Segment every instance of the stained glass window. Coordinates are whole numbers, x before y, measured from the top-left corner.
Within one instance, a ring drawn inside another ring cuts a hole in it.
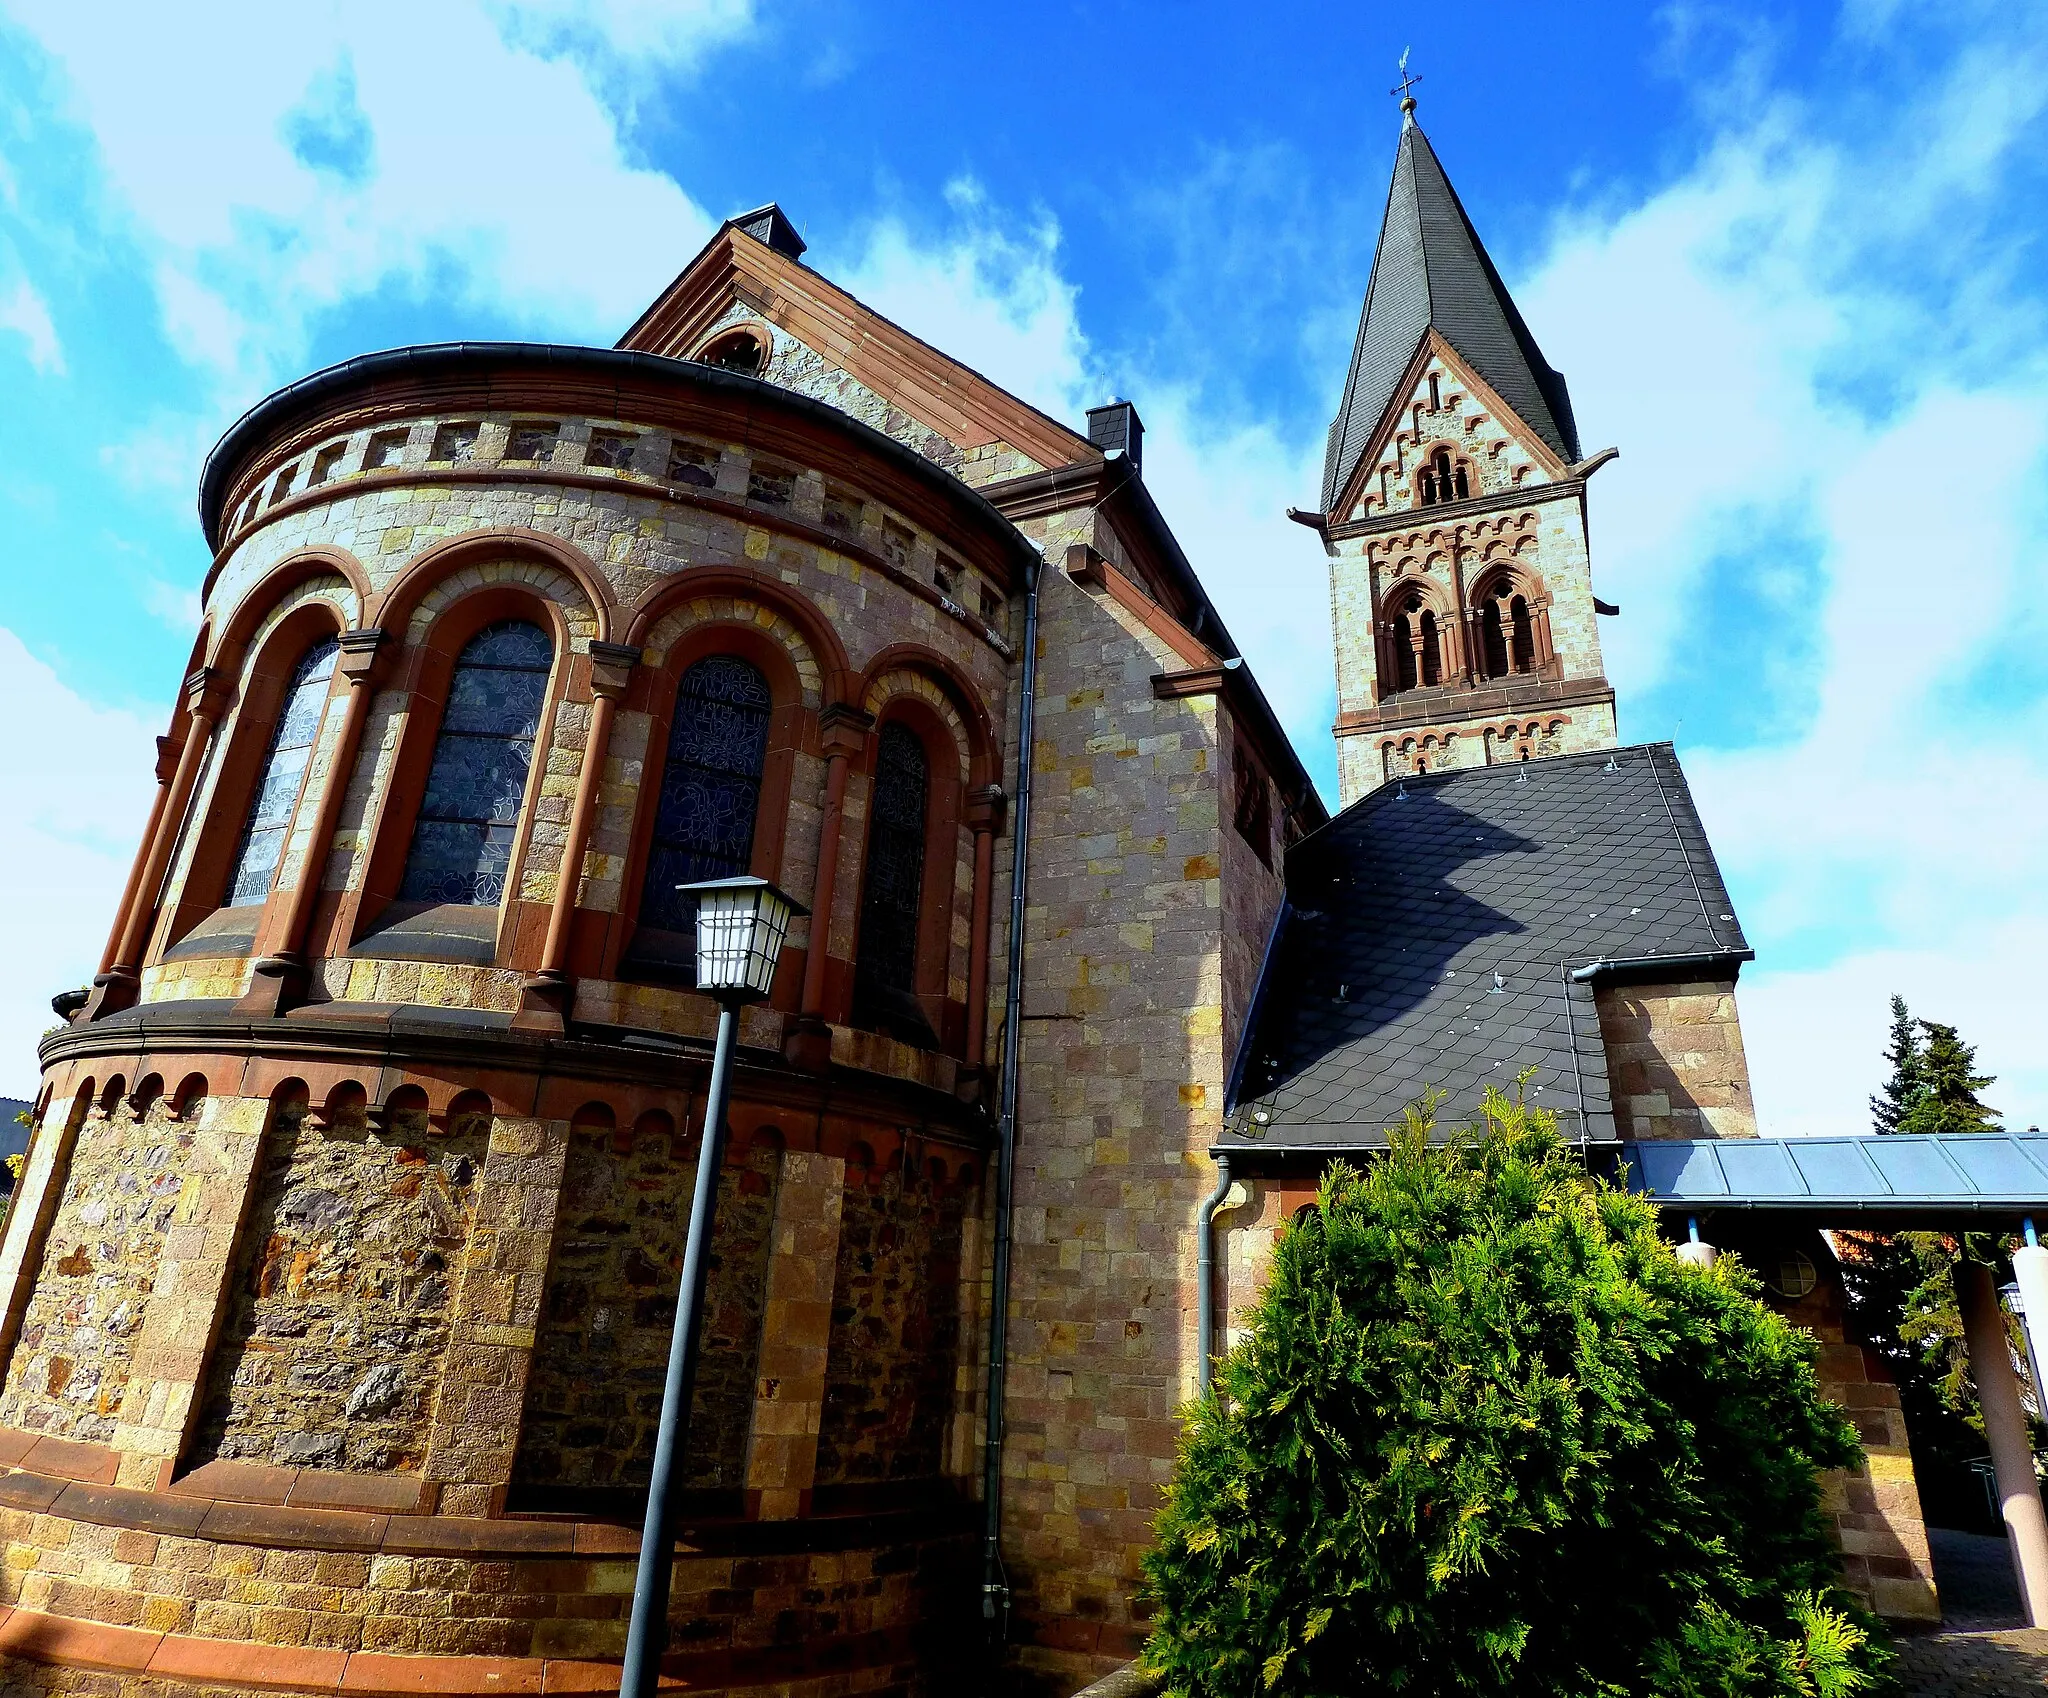
[[[888,723],[880,731],[855,972],[855,1019],[912,1042],[931,1042],[931,1032],[914,998],[929,785],[929,762],[922,741],[902,723]]]
[[[271,889],[301,785],[318,733],[338,653],[337,639],[330,637],[310,648],[294,670],[258,779],[255,795],[244,827],[228,889],[227,905],[237,906],[265,901]]]
[[[513,620],[490,625],[471,638],[458,658],[398,897],[400,901],[491,906],[502,900],[521,805],[534,752],[553,654],[549,635],[528,622]]]
[[[678,893],[675,886],[749,872],[772,702],[766,679],[754,666],[736,656],[720,655],[696,663],[681,679],[669,738],[641,902],[640,925],[695,936],[695,900]]]

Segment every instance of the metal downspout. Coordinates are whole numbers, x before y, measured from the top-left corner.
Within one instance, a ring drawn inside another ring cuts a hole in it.
[[[1215,1157],[1217,1172],[1217,1189],[1203,1201],[1199,1216],[1198,1237],[1198,1392],[1205,1397],[1212,1387],[1216,1328],[1214,1283],[1215,1237],[1214,1219],[1232,1186],[1229,1154],[1218,1153]]]
[[[1030,835],[1040,583],[1044,569],[1042,560],[1030,565],[1026,593],[1018,730],[1017,785],[1002,1068],[1001,1074],[995,1222],[993,1237],[990,1332],[985,1418],[983,1615],[993,1652],[1006,1644],[1010,1596],[1000,1554],[1002,1519],[1002,1459],[1015,1148],[1021,1045],[1026,903]]]

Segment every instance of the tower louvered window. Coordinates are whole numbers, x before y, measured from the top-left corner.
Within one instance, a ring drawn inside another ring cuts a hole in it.
[[[492,624],[470,639],[458,658],[399,893],[399,901],[490,906],[502,901],[521,807],[537,739],[553,653],[549,634],[529,622],[514,620]]]
[[[330,636],[309,650],[295,668],[267,751],[237,853],[227,897],[229,907],[264,902],[272,888],[303,780],[318,734],[338,653],[338,641]]]
[[[935,1040],[915,996],[917,952],[922,903],[930,767],[922,741],[902,723],[889,723],[880,732],[855,973],[855,1022],[886,1031],[905,1041],[929,1045]]]
[[[668,741],[655,823],[642,889],[640,924],[694,937],[696,899],[677,893],[677,885],[745,874],[750,868],[772,705],[768,683],[759,670],[738,656],[720,655],[695,663],[681,679]]]

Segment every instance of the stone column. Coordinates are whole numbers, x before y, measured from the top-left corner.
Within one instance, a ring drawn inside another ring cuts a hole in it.
[[[431,1426],[424,1477],[439,1488],[441,1513],[468,1516],[501,1515],[512,1473],[527,1383],[542,1310],[569,1138],[568,1122],[502,1116],[495,1120],[478,1186],[476,1212],[464,1255],[450,1321],[448,1346]]]
[[[2002,1309],[1987,1266],[1964,1258],[1956,1266],[1956,1281],[1971,1373],[1977,1387],[2006,1528],[2023,1603],[2031,1627],[2048,1627],[2048,1531]]]
[[[748,1443],[746,1481],[750,1512],[762,1519],[787,1519],[806,1512],[814,1482],[826,1381],[845,1174],[844,1160],[815,1153],[785,1152],[782,1156],[766,1282],[755,1402]]]
[[[845,793],[852,761],[864,753],[874,716],[845,702],[827,705],[820,717],[821,746],[828,762],[799,1015],[790,1025],[784,1053],[792,1065],[822,1072],[830,1060],[830,1035],[824,1017],[825,984],[843,831]]]
[[[262,1017],[280,1014],[303,998],[307,980],[306,938],[323,886],[328,859],[382,665],[378,662],[387,634],[375,628],[341,633],[339,669],[349,686],[342,725],[336,741],[306,849],[273,952],[254,963],[249,988],[236,1005],[239,1013]]]
[[[148,851],[133,879],[134,897],[125,910],[112,964],[94,980],[94,992],[81,1012],[80,1020],[91,1021],[133,1005],[138,994],[141,964],[157,909],[157,894],[184,826],[186,812],[227,695],[227,681],[214,669],[201,667],[186,677],[185,686],[190,722],[176,768],[148,839]]]
[[[137,897],[143,871],[160,828],[168,796],[179,761],[179,747],[170,737],[158,737],[156,741],[157,753],[155,767],[157,786],[144,830],[137,844],[129,875],[118,903],[98,970],[101,975],[109,973],[114,965],[125,930],[128,915]]]
[[[208,1364],[226,1302],[235,1252],[274,1105],[262,1098],[208,1098],[186,1165],[136,1343],[112,1442],[120,1457],[117,1484],[155,1491],[168,1485],[191,1432]]]
[[[973,881],[964,1062],[978,1076],[985,1063],[994,838],[1005,812],[1006,798],[1000,786],[988,785],[970,793],[966,822],[974,835]]]
[[[614,715],[642,651],[627,645],[593,642],[589,650],[593,707],[561,857],[542,956],[537,972],[522,984],[521,1006],[512,1023],[519,1029],[563,1032],[573,1005],[574,983],[569,970],[575,910],[579,899],[585,855],[596,814]]]

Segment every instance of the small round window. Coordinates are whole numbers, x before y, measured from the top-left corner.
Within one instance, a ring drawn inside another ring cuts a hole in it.
[[[1788,1300],[1798,1300],[1812,1293],[1818,1283],[1818,1273],[1812,1260],[1802,1252],[1793,1251],[1765,1263],[1765,1282],[1776,1295]]]
[[[704,363],[749,376],[758,376],[764,363],[764,346],[759,336],[750,329],[737,329],[719,335],[706,345],[698,357]]]

